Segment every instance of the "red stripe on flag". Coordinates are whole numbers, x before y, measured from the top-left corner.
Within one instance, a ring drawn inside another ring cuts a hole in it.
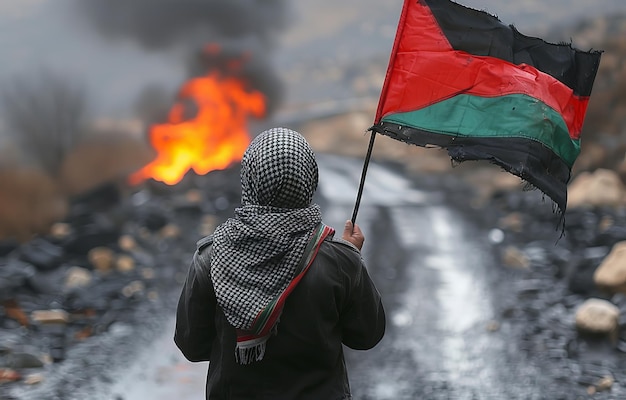
[[[393,113],[417,110],[460,94],[468,94],[486,97],[495,97],[512,94],[525,94],[543,102],[561,114],[566,122],[571,139],[579,139],[589,98],[576,96],[570,88],[550,75],[542,72],[532,66],[524,64],[516,65],[494,57],[476,56],[463,51],[454,50],[445,36],[428,6],[421,1],[407,0],[404,4],[392,53],[376,116],[375,123],[380,122],[381,118]]]

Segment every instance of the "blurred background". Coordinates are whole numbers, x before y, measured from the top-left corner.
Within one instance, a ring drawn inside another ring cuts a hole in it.
[[[2,105],[0,117],[0,185],[3,202],[16,206],[27,204],[35,213],[18,217],[21,221],[37,218],[24,228],[7,226],[18,222],[1,222],[13,217],[4,214],[0,219],[0,235],[22,236],[45,228],[63,213],[64,198],[137,170],[155,158],[154,146],[149,144],[149,126],[166,121],[185,81],[217,71],[244,81],[264,96],[263,110],[245,110],[244,123],[252,133],[260,127],[351,112],[350,140],[359,139],[370,124],[384,76],[402,1],[317,1],[211,1],[200,4],[195,1],[3,0],[0,5],[1,52],[0,85]],[[605,50],[588,113],[581,157],[576,166],[576,171],[599,166],[622,169],[624,117],[624,24],[619,14],[625,8],[621,0],[577,1],[555,0],[505,3],[489,0],[468,0],[463,4],[496,14],[505,24],[514,23],[523,34],[561,41],[570,41],[583,50],[598,48]],[[316,133],[315,144],[324,151],[336,147],[327,137]],[[361,151],[362,142],[355,142],[343,151]],[[50,210],[33,204],[39,195]],[[23,186],[28,181],[36,182],[36,189]],[[19,185],[10,178],[19,176]]]
[[[111,313],[112,303],[101,305],[73,291],[99,285],[124,299],[124,316],[140,293],[150,301],[159,285],[147,283],[156,276],[166,282],[167,311],[171,311],[171,289],[177,290],[190,248],[199,235],[209,232],[238,200],[236,163],[253,135],[270,126],[283,125],[302,131],[318,153],[357,160],[344,167],[338,159],[324,158],[339,177],[356,184],[383,81],[401,7],[402,0],[316,0],[0,0],[0,288],[2,305],[0,337],[0,371],[6,373],[4,354],[14,353],[20,342],[36,343],[46,331],[40,328],[27,335],[19,330],[33,322],[32,310],[65,308],[77,323],[71,327],[74,343],[108,331],[113,348],[126,328],[109,329],[122,314]],[[597,201],[596,205],[623,207],[626,172],[626,5],[623,0],[525,0],[521,1],[465,0],[461,4],[497,15],[504,24],[513,24],[524,34],[556,42],[570,42],[579,50],[604,49],[584,126],[581,154],[574,167],[573,178],[607,170],[595,187],[589,180],[569,198],[574,202]],[[468,201],[467,192],[443,187],[447,175],[461,176],[479,194],[471,200],[477,207],[502,188],[520,190],[519,180],[502,179],[497,168],[478,166],[452,168],[445,152],[406,146],[393,140],[379,139],[372,155],[375,162],[401,164],[397,172],[409,181],[426,176],[459,202]],[[166,358],[135,360],[158,369],[159,392],[149,384],[138,386],[132,374],[116,386],[117,399],[143,399],[153,388],[152,398],[201,398],[206,365],[193,370],[176,354],[168,332],[144,347],[165,353]],[[370,390],[360,389],[361,398],[401,398],[391,387],[385,385]],[[110,267],[140,280],[146,288],[125,277],[120,288],[101,278]],[[389,184],[390,193],[406,183],[376,170],[367,184]],[[12,261],[15,254],[42,237],[33,251],[39,258],[17,257],[37,269],[35,273]],[[514,382],[518,373],[531,380],[541,373],[520,368],[507,376],[504,384],[524,386],[528,381]],[[357,379],[366,389],[374,361],[355,367]],[[393,213],[375,216],[365,213],[362,223],[371,228],[392,219]],[[117,230],[85,231],[105,213]],[[356,188],[350,189],[336,219],[347,218]],[[103,201],[107,206],[131,203],[134,213],[103,212]],[[64,373],[55,383],[65,395],[76,389]],[[454,246],[438,248],[445,257],[465,258]],[[104,341],[75,354],[73,359],[88,358]],[[67,316],[54,314],[33,323],[56,323]],[[406,314],[396,313],[393,325],[406,327]],[[154,261],[142,251],[151,248],[165,259]],[[588,193],[611,193],[619,186],[617,195],[590,199]],[[184,223],[200,222],[200,230],[186,232]],[[75,265],[84,265],[90,280],[80,271],[67,272]],[[400,281],[396,276],[383,271],[380,280]],[[40,396],[23,389],[21,400]],[[470,240],[466,236],[447,238],[455,243]],[[408,191],[416,206],[421,195]],[[82,378],[77,366],[65,369]],[[384,260],[384,254],[371,254],[369,259]],[[405,365],[402,373],[410,375],[413,365]],[[598,247],[586,242],[597,259]],[[211,181],[193,180],[210,173]],[[337,193],[342,180],[328,191]],[[500,243],[498,230],[490,240]],[[391,300],[396,289],[391,285],[388,291]],[[536,391],[523,398],[540,398]],[[446,386],[432,389],[446,394]],[[595,379],[581,384],[597,386]],[[399,227],[410,232],[415,226]],[[440,382],[434,374],[427,379]]]

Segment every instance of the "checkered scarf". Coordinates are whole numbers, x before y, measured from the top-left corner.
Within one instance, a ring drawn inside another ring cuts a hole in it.
[[[215,230],[210,271],[218,303],[230,324],[236,328],[240,337],[249,334],[257,318],[264,309],[286,290],[292,281],[312,233],[321,221],[320,206],[311,203],[318,181],[318,171],[314,153],[304,138],[297,132],[283,128],[275,128],[263,132],[251,142],[242,159],[241,181],[242,187],[242,206],[236,209],[233,216]],[[277,330],[274,322],[271,332],[263,337],[254,336],[248,344],[253,354],[244,350],[239,339],[236,355],[239,362],[244,363],[263,358],[265,342],[272,332]]]

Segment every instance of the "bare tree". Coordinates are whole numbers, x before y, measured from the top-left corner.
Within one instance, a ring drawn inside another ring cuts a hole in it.
[[[1,96],[5,121],[9,133],[14,135],[17,142],[28,156],[53,176],[57,174],[62,161],[66,155],[86,133],[83,124],[86,112],[86,94],[78,84],[58,75],[44,70],[36,76],[23,76],[14,80],[6,87]]]

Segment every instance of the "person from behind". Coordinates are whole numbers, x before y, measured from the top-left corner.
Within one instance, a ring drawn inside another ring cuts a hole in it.
[[[342,346],[367,351],[377,345],[385,333],[385,315],[381,297],[369,275],[360,253],[365,238],[358,225],[347,220],[340,239],[333,229],[323,223],[320,207],[312,201],[318,182],[318,168],[314,153],[304,137],[297,132],[284,128],[273,128],[262,133],[253,140],[244,154],[241,165],[241,206],[235,209],[233,216],[216,228],[213,234],[199,241],[178,303],[174,341],[184,356],[191,362],[209,361],[206,391],[206,399],[338,400],[352,399]]]

